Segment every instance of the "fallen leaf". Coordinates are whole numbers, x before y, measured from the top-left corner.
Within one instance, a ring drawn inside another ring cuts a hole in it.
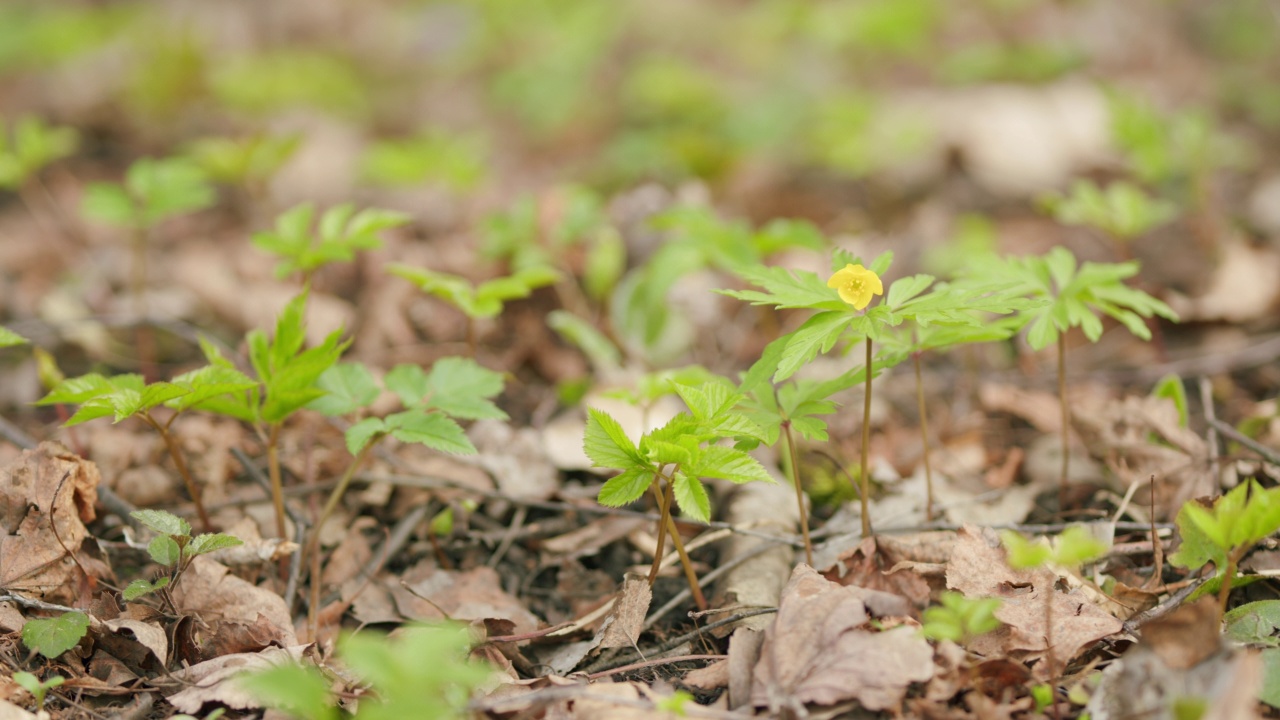
[[[195,558],[173,591],[174,602],[186,612],[200,616],[203,621],[211,626],[219,622],[257,623],[261,615],[275,628],[279,642],[286,646],[297,645],[290,612],[282,597],[272,591],[258,587],[230,573],[228,568],[204,556]]]
[[[241,689],[235,679],[238,675],[256,670],[264,670],[274,665],[300,660],[309,645],[297,645],[287,648],[272,648],[259,653],[244,653],[221,656],[173,673],[183,689],[167,697],[170,704],[181,712],[197,714],[206,703],[220,703],[237,710],[262,708],[261,704],[255,696]]]
[[[652,591],[647,578],[630,574],[624,580],[621,592],[612,614],[604,627],[600,647],[606,648],[633,647],[637,644],[652,597]]]
[[[406,572],[401,581],[389,588],[401,613],[409,619],[439,619],[445,614],[453,619],[465,622],[498,618],[512,620],[518,633],[526,633],[537,629],[539,621],[520,600],[503,591],[497,571],[487,567],[480,567],[465,571],[448,571],[437,568],[433,563],[423,562]]]

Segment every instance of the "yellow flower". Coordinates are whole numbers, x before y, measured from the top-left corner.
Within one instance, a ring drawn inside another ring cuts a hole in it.
[[[883,283],[875,272],[864,267],[860,264],[847,264],[844,268],[835,272],[827,282],[828,287],[836,289],[841,299],[845,302],[852,305],[858,310],[866,308],[870,303],[873,295],[883,295]]]

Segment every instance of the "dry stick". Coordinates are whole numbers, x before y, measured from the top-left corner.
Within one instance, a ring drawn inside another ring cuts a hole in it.
[[[720,660],[727,659],[728,655],[688,655],[648,660],[587,675],[588,680],[597,680],[611,675],[629,672],[656,666],[672,664],[682,662],[708,660]]]
[[[1066,393],[1066,357],[1065,336],[1058,336],[1058,390],[1061,407],[1062,439],[1062,457],[1059,496],[1059,502],[1060,510],[1067,489],[1069,465],[1069,445],[1070,413]]]
[[[787,448],[791,473],[796,495],[799,517],[799,522],[802,533],[807,564],[813,566],[813,560],[812,545],[809,530],[807,514],[799,470],[798,456],[790,419],[781,423]]]
[[[756,608],[737,613],[695,629],[680,636],[671,639],[652,649],[645,652],[647,656],[652,657],[669,651],[685,643],[695,639],[707,632],[751,617],[779,612],[777,608]],[[584,670],[589,674],[599,673],[603,671],[609,671],[608,667],[593,667]]]
[[[155,430],[159,433],[167,449],[185,484],[198,516],[204,532],[213,532],[213,527],[202,501],[200,492],[189,471],[175,440],[168,429],[168,423],[162,424],[156,421],[148,412],[144,412],[140,417]]]
[[[680,557],[684,572],[698,610],[704,610],[708,609],[708,604],[701,591],[698,580],[678,529],[672,516],[670,510],[674,503],[672,478],[668,478],[665,495],[665,516],[668,532],[671,537],[673,545]]]
[[[1206,418],[1211,426],[1230,439],[1240,444],[1258,454],[1265,460],[1273,464],[1280,464],[1280,453],[1244,435],[1228,424],[1214,418]]]
[[[872,380],[873,370],[872,339],[868,336],[865,341],[865,385],[864,410],[861,443],[860,472],[861,489],[860,496],[862,537],[871,537],[872,529],[869,513],[869,499],[870,485],[868,457],[869,453]]]
[[[509,527],[502,537],[499,545],[486,563],[486,567],[496,568],[516,539],[527,518],[529,507],[521,505],[516,507]]]
[[[1157,606],[1131,617],[1123,623],[1123,631],[1131,634],[1136,632],[1143,625],[1153,620],[1166,616],[1181,606],[1184,601],[1201,587],[1208,580],[1200,578],[1183,587]]]
[[[926,480],[926,520],[931,523],[934,518],[933,504],[934,500],[934,493],[930,459],[930,445],[927,416],[927,410],[923,387],[920,357],[920,353],[913,353],[913,357],[917,394],[917,400],[923,452],[922,457]]]
[[[1164,588],[1163,574],[1164,558],[1164,550],[1162,542],[1159,537],[1155,519],[1156,515],[1155,500],[1155,487],[1156,477],[1152,473],[1149,484],[1151,507],[1150,515],[1151,519],[1151,533],[1154,571],[1152,577],[1154,587]]]

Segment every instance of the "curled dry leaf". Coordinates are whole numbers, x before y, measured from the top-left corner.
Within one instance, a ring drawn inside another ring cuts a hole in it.
[[[752,686],[751,699],[756,707],[768,707],[771,712],[802,711],[805,704],[830,705],[854,699],[869,711],[898,708],[910,684],[927,681],[934,672],[932,647],[911,627],[900,627],[881,633],[863,628],[870,618],[856,590],[826,580],[813,569],[803,565],[797,568],[783,591],[776,620],[766,631],[766,637]]]
[[[297,643],[290,613],[282,598],[272,591],[258,587],[230,573],[227,567],[204,556],[195,558],[173,591],[175,603],[189,613],[199,616],[207,624],[214,626],[219,622],[231,622],[252,625],[259,623],[259,616],[263,616],[276,631],[275,643],[289,647]]]

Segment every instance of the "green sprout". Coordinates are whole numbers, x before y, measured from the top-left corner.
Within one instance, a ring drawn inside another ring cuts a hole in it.
[[[31,694],[36,702],[37,713],[43,711],[45,701],[48,691],[64,684],[67,678],[56,674],[45,681],[40,681],[38,677],[31,673],[23,671],[19,671],[12,674],[12,680]]]
[[[17,346],[25,344],[29,344],[29,340],[21,335],[0,325],[0,348]]]
[[[1074,183],[1066,196],[1053,196],[1044,201],[1055,219],[1064,224],[1094,227],[1119,240],[1130,240],[1174,218],[1177,214],[1177,207],[1171,202],[1150,197],[1139,187],[1124,181],[1113,182],[1102,189],[1091,181],[1082,180]]]
[[[1140,268],[1136,261],[1121,263],[1085,263],[1079,266],[1073,254],[1059,245],[1042,256],[1009,259],[992,266],[990,276],[1009,282],[1015,291],[1031,298],[1045,300],[1049,303],[1025,309],[1019,314],[1027,323],[1027,341],[1033,349],[1040,350],[1057,342],[1058,374],[1058,390],[1062,416],[1062,456],[1060,485],[1065,491],[1069,469],[1069,451],[1070,412],[1066,392],[1066,347],[1061,335],[1074,327],[1080,327],[1088,341],[1095,342],[1101,337],[1104,328],[1098,313],[1104,314],[1118,321],[1134,335],[1144,340],[1152,339],[1145,319],[1157,316],[1176,322],[1179,318],[1168,305],[1146,293],[1128,286],[1122,281],[1137,274]]]
[[[39,182],[38,173],[47,166],[74,153],[78,145],[78,134],[73,128],[46,125],[39,117],[22,117],[14,124],[11,136],[2,119],[0,119],[0,189],[22,192],[29,182]]]
[[[154,593],[159,597],[167,610],[175,615],[180,614],[172,598],[171,592],[196,557],[243,544],[239,538],[223,533],[208,533],[192,536],[190,525],[184,520],[165,511],[153,510],[139,510],[131,513],[131,517],[157,534],[148,545],[148,552],[153,561],[167,569],[166,574],[152,580],[138,579],[131,582],[120,594],[126,602],[133,602],[146,595]]]
[[[302,203],[282,213],[276,220],[274,230],[254,233],[252,241],[257,248],[281,257],[275,269],[276,276],[281,279],[297,272],[304,285],[309,285],[314,273],[320,268],[331,263],[352,261],[358,251],[376,249],[383,245],[378,235],[382,231],[409,223],[410,217],[402,213],[373,208],[356,211],[353,204],[347,203],[330,208],[321,215],[315,228],[316,208],[310,203]]]
[[[673,504],[701,523],[710,519],[710,500],[701,478],[717,478],[739,483],[757,481],[774,482],[766,469],[743,450],[718,444],[721,439],[751,438],[763,441],[763,430],[736,408],[745,398],[726,383],[713,381],[696,386],[676,384],[675,389],[690,410],[677,415],[663,426],[643,434],[638,444],[633,442],[616,420],[603,411],[589,409],[583,449],[596,467],[622,471],[602,485],[598,498],[601,504],[615,508],[632,502],[651,489],[661,517],[657,529],[657,549],[649,577],[650,585],[655,581],[662,559],[665,536],[669,535],[682,563],[693,598],[700,610],[708,607],[672,516]]]
[[[251,202],[262,203],[266,200],[270,180],[296,152],[302,141],[302,136],[297,134],[275,136],[259,134],[240,138],[218,137],[203,138],[195,141],[187,148],[187,153],[202,169],[210,180],[226,185],[240,188]]]
[[[995,611],[999,609],[1002,603],[998,598],[967,598],[961,593],[953,591],[945,591],[940,598],[941,605],[931,607],[925,610],[922,617],[922,631],[926,637],[939,640],[950,640],[962,646],[966,645],[975,637],[998,629],[1002,623],[995,616]]]
[[[408,138],[376,141],[364,152],[361,163],[361,176],[365,181],[378,186],[412,186],[433,182],[454,191],[463,192],[472,190],[485,179],[487,154],[486,144],[481,137],[428,129]]]

